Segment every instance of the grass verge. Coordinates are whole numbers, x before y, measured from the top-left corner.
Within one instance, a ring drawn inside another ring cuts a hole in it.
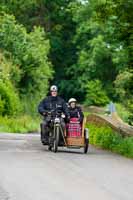
[[[120,134],[114,131],[109,127],[105,126],[99,127],[93,124],[88,124],[87,127],[89,128],[90,134],[90,143],[94,145],[102,148],[105,149],[112,150],[110,151],[115,152],[130,158],[133,158],[133,137],[127,137],[123,138]]]
[[[38,118],[32,118],[31,116],[25,115],[24,116],[14,117],[8,118],[10,117],[1,117],[0,115],[0,132],[4,132],[17,133],[23,133],[34,132],[38,132],[40,121],[40,119]]]

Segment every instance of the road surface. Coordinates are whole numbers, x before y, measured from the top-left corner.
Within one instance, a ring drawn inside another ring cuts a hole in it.
[[[15,134],[0,134],[0,200],[80,200],[84,199],[89,200],[133,200],[133,160],[128,159],[118,155],[105,151],[96,149],[91,146],[87,155],[83,154],[81,149],[72,151],[61,148],[59,153],[49,152],[46,147],[41,145],[38,134],[25,135]]]

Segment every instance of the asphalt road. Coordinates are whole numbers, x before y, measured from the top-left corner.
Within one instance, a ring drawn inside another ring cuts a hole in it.
[[[28,135],[0,134],[0,200],[80,200],[85,199],[90,200],[133,200],[133,160],[128,159],[118,155],[110,153],[111,152],[96,149],[91,146],[87,155],[82,154],[82,149],[72,151],[69,149],[61,148],[58,153],[49,152],[46,147],[42,146],[39,139],[39,135],[36,134],[32,135]]]

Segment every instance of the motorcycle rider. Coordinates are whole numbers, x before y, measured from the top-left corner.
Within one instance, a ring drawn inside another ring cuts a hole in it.
[[[41,101],[38,107],[38,112],[44,117],[43,121],[40,125],[41,129],[41,140],[43,144],[48,144],[49,131],[50,125],[51,120],[50,120],[47,113],[52,111],[53,118],[55,117],[56,113],[56,111],[60,111],[59,112],[64,114],[66,119],[68,119],[70,118],[70,114],[69,113],[68,108],[65,101],[60,97],[58,95],[58,89],[56,85],[54,85],[50,87],[50,91],[51,95],[49,96],[48,96]],[[61,125],[64,130],[65,127],[65,123],[63,119],[61,117]]]
[[[77,100],[74,98],[70,98],[68,102],[69,107],[68,107],[70,115],[70,118],[78,118],[79,122],[82,124],[84,117],[84,115],[80,107],[78,106],[77,105]]]

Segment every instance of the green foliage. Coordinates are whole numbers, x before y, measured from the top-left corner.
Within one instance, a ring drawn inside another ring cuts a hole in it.
[[[0,10],[5,12],[9,14],[14,14],[12,15],[17,16],[21,24],[25,24],[26,25],[30,28],[30,27],[27,25],[32,24],[33,18],[34,18],[36,17],[32,16],[32,11],[33,13],[32,8],[33,10],[36,4],[36,0],[28,0],[26,1],[22,0],[16,1],[18,0],[1,0],[1,3]]]
[[[19,1],[13,0],[13,1],[7,0],[9,1],[2,1],[0,4],[3,11],[9,14],[13,14],[21,25],[16,24],[12,26],[8,17],[8,22],[15,31],[10,31],[9,24],[6,28],[11,35],[18,36],[20,39],[14,39],[15,37],[11,36],[11,38],[6,35],[5,40],[10,39],[14,44],[12,47],[17,48],[13,55],[19,64],[19,68],[23,68],[21,80],[19,86],[24,93],[27,92],[32,91],[33,85],[40,85],[40,92],[41,90],[41,81],[38,83],[35,81],[40,79],[39,75],[36,80],[33,75],[37,68],[32,66],[38,66],[41,71],[43,70],[38,63],[38,56],[36,57],[34,52],[42,52],[40,48],[35,47],[35,51],[33,50],[34,42],[41,44],[40,39],[37,42],[32,40],[31,32],[37,38],[44,38],[46,44],[46,36],[49,38],[51,47],[50,52],[50,58],[55,70],[54,82],[58,84],[60,89],[60,93],[67,99],[72,96],[74,96],[80,101],[84,102],[87,91],[87,86],[88,82],[96,79],[101,81],[103,89],[109,98],[119,101],[119,96],[116,95],[114,87],[114,82],[119,73],[131,68],[132,62],[132,27],[131,29],[133,16],[132,14],[133,2],[130,0],[125,1],[123,0],[117,1],[111,0],[107,1],[103,0],[78,1],[70,0],[66,1],[64,0],[60,0],[51,1],[47,0],[43,1],[29,0],[25,1],[21,0]],[[46,35],[42,33],[42,29],[34,33],[34,26],[39,26],[45,28]],[[45,49],[48,49],[46,55],[49,53],[49,47],[44,43]],[[33,74],[28,71],[34,67]],[[47,85],[47,81],[43,79],[44,83],[43,85]],[[46,60],[46,65],[49,65]],[[28,30],[29,34],[27,33],[26,29]],[[8,50],[10,47],[8,43]],[[17,25],[17,31],[15,28]],[[30,49],[28,52],[27,48]]]
[[[127,70],[131,67],[131,53],[132,47],[130,44],[132,43],[131,38],[131,18],[132,14],[131,11],[133,7],[133,3],[130,1],[126,2],[126,3],[122,0],[120,2],[111,0],[109,1],[95,1],[94,0],[84,3],[86,4],[76,2],[70,3],[69,8],[72,14],[72,18],[76,25],[75,28],[76,33],[73,37],[73,42],[76,47],[76,63],[70,66],[66,70],[66,76],[74,81],[64,82],[64,84],[71,94],[76,96],[79,100],[84,100],[86,92],[86,86],[89,81],[96,79],[102,81],[103,88],[106,92],[109,97],[114,100],[119,100],[118,95],[117,97],[114,88],[114,81],[116,78],[120,71]],[[76,84],[73,84],[75,80]],[[122,16],[121,13],[121,8],[122,10]],[[71,88],[70,84],[73,85]],[[65,89],[65,86],[62,87]],[[130,36],[128,39],[128,35]]]
[[[89,124],[88,126],[90,130],[90,140],[91,144],[97,145],[106,149],[112,150],[111,149],[116,146],[115,145],[119,144],[119,143],[122,138],[119,134],[113,132],[112,129],[106,126],[100,127],[98,127],[94,125]]]
[[[0,52],[0,79],[6,82],[7,81],[11,81],[14,86],[17,87],[18,87],[18,83],[20,80],[21,76],[21,72],[20,68],[16,65],[12,63],[12,61],[11,54],[5,51],[1,51],[3,52]]]
[[[132,70],[132,53],[133,51],[132,38],[133,1],[116,0],[91,0],[87,1],[69,0],[56,0],[52,1],[46,0],[18,0],[2,0],[0,3],[0,50],[4,56],[2,59],[2,74],[0,78],[11,85],[22,100],[22,107],[24,107],[24,112],[33,113],[36,111],[36,105],[43,96],[46,96],[49,83],[53,75],[52,62],[55,72],[53,83],[58,84],[60,93],[63,96],[67,99],[73,95],[79,102],[86,102],[86,104],[105,105],[109,98],[114,101],[120,102],[126,106],[129,112],[133,114],[133,97],[132,93],[133,89]],[[3,113],[5,103],[4,99],[0,99],[0,108]],[[129,116],[130,123],[132,123],[133,115]],[[1,73],[1,64],[0,71]]]
[[[127,70],[125,71],[124,71],[118,74],[118,76],[116,78],[115,84],[116,92],[119,97],[120,102],[126,107],[127,107],[128,112],[130,113],[128,118],[128,122],[131,124],[133,124],[133,71],[131,70]]]
[[[69,2],[72,2],[72,0],[57,0],[51,1],[47,0],[43,1],[43,0],[38,1],[34,0],[30,1],[29,0],[25,1],[21,0],[19,1],[13,0],[13,4],[10,0],[7,1],[2,3],[0,3],[4,8],[3,9],[6,13],[14,15],[19,23],[24,25],[28,31],[32,31],[34,26],[38,26],[43,27],[46,32],[46,34],[50,41],[50,45],[51,47],[50,52],[50,56],[49,56],[52,63],[56,72],[55,75],[54,79],[54,83],[58,84],[60,89],[61,93],[64,94],[64,84],[61,83],[67,82],[63,79],[66,79],[66,72],[67,68],[75,62],[75,48],[73,44],[72,38],[75,33],[75,24],[72,20],[71,12],[70,12],[68,8]],[[43,85],[48,85],[44,83]],[[68,91],[67,94],[69,94],[70,95]],[[66,89],[66,84],[65,87]]]
[[[130,113],[128,119],[128,123],[133,126],[133,99],[129,102],[128,107],[129,111],[130,109]]]
[[[52,73],[51,67],[47,57],[49,50],[49,44],[47,40],[45,38],[45,34],[42,28],[36,27],[35,27],[33,32],[29,33],[27,33],[25,28],[21,25],[17,24],[13,16],[7,15],[8,14],[4,14],[0,16],[0,42],[1,48],[6,50],[10,52],[13,58],[13,64],[18,65],[22,72],[21,79],[19,83],[19,85],[21,92],[26,93],[32,93],[36,94],[36,96],[40,94],[43,89],[43,95],[46,95],[47,89],[48,79],[51,77]]]
[[[9,81],[3,82],[0,80],[0,115],[15,115],[21,110],[20,105],[19,97],[18,96],[13,86]]]
[[[115,82],[116,92],[119,96],[119,98],[124,104],[123,100],[123,98],[126,104],[127,102],[127,100],[131,98],[132,100],[133,96],[133,90],[132,92],[133,86],[133,71],[129,71],[127,70],[123,72],[122,72],[119,74],[118,75],[116,78]],[[125,98],[127,98],[126,102],[125,99]]]
[[[130,114],[129,110],[127,110],[127,109],[123,104],[117,103],[114,105],[116,106],[116,110],[118,114],[119,117],[120,115],[120,117],[124,122],[128,123],[129,122],[129,118]]]
[[[0,132],[4,132],[17,133],[23,133],[34,132],[38,132],[39,124],[39,120],[38,118],[34,118],[30,116],[26,115],[22,116],[20,116],[17,118],[9,117],[11,118],[7,117],[0,117]]]
[[[102,106],[106,105],[109,101],[108,97],[107,96],[105,91],[103,90],[101,82],[99,80],[95,80],[93,81],[89,81],[86,87],[87,92],[86,96],[85,100],[86,98],[85,104],[88,105],[95,105],[99,106],[102,105]]]
[[[88,124],[87,127],[89,128],[90,138],[90,143],[95,145],[99,147],[101,147],[105,149],[108,149],[114,152],[119,153],[127,157],[133,158],[133,137],[128,137],[124,138],[119,134],[115,132],[110,128],[106,126],[99,127],[93,124]]]
[[[21,111],[20,104],[20,100],[18,94],[18,93],[12,82],[12,74],[14,67],[11,62],[8,61],[2,53],[0,53],[0,115],[14,115]],[[14,74],[15,76],[15,73]]]
[[[126,51],[118,49],[119,45],[116,45],[112,40],[110,43],[110,39],[107,34],[105,28],[99,21],[95,19],[95,7],[96,1],[89,1],[89,3],[86,2],[85,4],[74,2],[69,5],[69,8],[72,14],[73,20],[76,25],[76,33],[73,37],[73,43],[76,47],[76,61],[73,65],[69,66],[66,70],[66,75],[68,79],[72,79],[74,81],[63,82],[64,86],[63,87],[65,90],[65,84],[68,92],[66,93],[70,93],[74,96],[75,94],[78,99],[83,101],[85,98],[86,90],[86,86],[89,81],[96,79],[102,81],[103,89],[106,90],[107,95],[111,97],[111,98],[115,98],[113,87],[112,83],[115,79],[119,69],[121,69],[127,60],[125,59],[127,56]]]
[[[11,83],[16,89],[11,88],[15,94],[17,89],[20,97],[27,96],[27,100],[32,95],[32,106],[34,104],[34,110],[35,106],[42,97],[46,96],[49,83],[49,79],[52,77],[53,71],[50,63],[48,60],[49,46],[49,42],[46,38],[45,33],[42,28],[38,27],[34,27],[34,29],[32,32],[28,33],[23,25],[18,24],[13,16],[1,12],[0,17],[0,46],[5,56],[4,60],[7,59],[9,60],[9,63],[5,61],[2,61],[2,79],[9,79]],[[12,93],[9,90],[10,87],[6,85],[0,87],[4,87],[4,91],[8,90],[8,93]],[[8,74],[10,76],[7,78]],[[3,109],[3,106],[0,107]],[[8,110],[6,114],[9,112]],[[7,90],[6,86],[8,87]]]
[[[128,137],[130,138],[125,138],[120,142],[122,143],[119,143],[115,150],[121,154],[126,156],[129,157],[133,158],[133,137]]]

